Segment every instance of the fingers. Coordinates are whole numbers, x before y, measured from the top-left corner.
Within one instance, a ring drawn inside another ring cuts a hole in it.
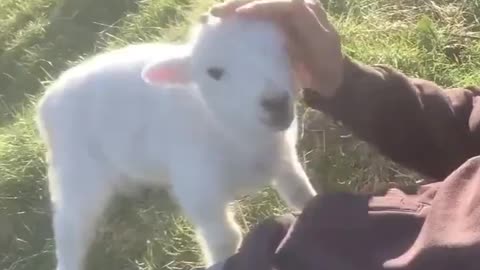
[[[258,18],[267,19],[279,19],[283,17],[287,16],[291,13],[292,9],[292,0],[260,0],[258,1],[254,1],[242,6],[236,10],[237,14],[250,16]]]
[[[257,1],[251,0],[227,0],[227,1],[212,6],[210,12],[213,16],[222,17],[228,16],[237,13],[266,19],[279,18],[287,15],[293,11],[304,12],[308,10],[312,11],[320,24],[330,32],[333,28],[328,19],[322,4],[317,0],[261,0]]]
[[[270,0],[244,1],[242,5],[236,5],[242,2],[238,0],[229,8],[229,12],[252,17],[271,20],[285,19],[290,21],[295,24],[298,31],[307,32],[302,29],[312,29],[313,26],[318,27],[324,32],[328,32],[331,27],[326,14],[321,4],[312,0]]]
[[[219,17],[225,17],[233,14],[237,14],[259,18],[265,19],[280,18],[283,16],[287,15],[291,12],[292,4],[292,0],[259,0],[255,1],[251,0],[231,0],[221,4],[213,6],[210,11],[212,15]]]
[[[210,12],[213,16],[222,17],[228,16],[234,13],[235,13],[236,9],[254,0],[228,0],[224,2],[219,4],[213,5],[210,10]]]
[[[315,0],[256,0],[258,1],[250,0],[228,0],[223,3],[215,5],[210,9],[210,13],[214,16],[221,17],[225,17],[234,14],[248,15],[248,16],[265,19],[275,19],[284,18],[293,12],[301,13],[302,12],[306,15],[317,18],[316,22],[323,26],[327,31],[331,31],[333,28],[329,22],[326,14],[321,3]],[[305,14],[308,10],[311,14]]]

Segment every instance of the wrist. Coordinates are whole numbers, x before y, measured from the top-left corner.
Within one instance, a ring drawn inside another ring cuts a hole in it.
[[[308,87],[310,91],[313,91],[323,98],[330,99],[337,95],[338,92],[344,83],[345,78],[348,78],[348,73],[351,69],[352,62],[348,57],[342,54],[341,60],[340,60],[337,68],[332,69],[331,65],[327,67],[322,71],[317,73],[322,75],[320,76],[316,76],[312,78],[310,87]]]

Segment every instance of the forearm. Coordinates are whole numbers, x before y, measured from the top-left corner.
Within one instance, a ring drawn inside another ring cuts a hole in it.
[[[372,67],[357,63],[345,57],[343,82],[333,97],[323,97],[315,91],[305,90],[305,100],[308,106],[325,112],[351,129],[357,136],[373,145],[384,155],[401,164],[432,178],[441,179],[462,163],[467,157],[472,155],[472,131],[468,124],[471,117],[472,105],[472,98],[479,93],[466,89],[459,89],[451,94],[447,94],[444,90],[431,82],[412,79],[397,71],[386,67]]]

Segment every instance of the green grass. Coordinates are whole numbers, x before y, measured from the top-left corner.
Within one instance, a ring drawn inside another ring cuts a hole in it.
[[[17,270],[42,270],[53,269],[54,259],[48,192],[46,186],[43,150],[32,121],[32,105],[45,86],[65,68],[96,52],[135,42],[158,40],[181,41],[191,20],[209,7],[213,0],[196,1],[190,0],[90,0],[78,1],[32,0],[1,0],[0,5],[0,136],[0,269]],[[409,0],[332,0],[324,1],[343,38],[345,50],[357,59],[370,64],[384,63],[397,67],[409,75],[433,80],[444,86],[480,85],[480,0],[439,0],[431,1]],[[150,191],[139,198],[118,198],[102,226],[89,258],[89,269],[188,269],[201,265],[198,246],[195,242],[191,225],[183,218],[165,194],[160,191]],[[305,126],[299,147],[309,175],[317,187],[321,181],[327,191],[344,190],[367,192],[384,188],[391,181],[410,183],[416,176],[384,159],[366,145],[353,137],[344,129],[318,113],[301,111]],[[238,219],[245,231],[267,216],[284,213],[286,209],[275,193],[267,188],[256,196],[242,199],[235,206]]]

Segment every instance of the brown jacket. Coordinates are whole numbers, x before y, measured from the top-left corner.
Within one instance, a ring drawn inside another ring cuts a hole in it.
[[[397,189],[392,189],[380,196],[343,193],[328,194],[314,198],[299,216],[288,215],[271,219],[263,222],[248,234],[239,252],[225,262],[222,270],[370,270],[385,269],[408,270],[480,270],[480,88],[443,89],[429,81],[409,78],[397,71],[383,66],[369,67],[352,61],[347,58],[345,62],[345,73],[344,82],[335,96],[329,99],[323,98],[313,91],[305,90],[304,95],[307,105],[327,113],[337,120],[341,121],[359,137],[374,146],[387,157],[426,176],[432,183],[422,186],[415,194],[407,194]]]

